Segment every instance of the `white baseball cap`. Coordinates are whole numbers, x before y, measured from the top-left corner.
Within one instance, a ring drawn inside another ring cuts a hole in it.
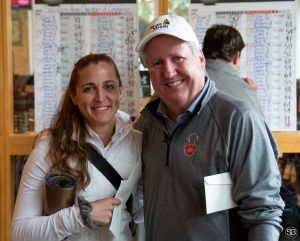
[[[179,16],[162,15],[152,20],[147,27],[145,31],[142,39],[138,44],[136,48],[137,53],[138,52],[142,52],[147,43],[153,38],[159,35],[168,35],[176,37],[180,39],[189,42],[193,42],[198,48],[199,46],[199,42],[195,33],[191,26],[183,17]]]

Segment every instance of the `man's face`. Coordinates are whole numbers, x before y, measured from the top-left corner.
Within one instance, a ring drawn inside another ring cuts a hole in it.
[[[153,38],[146,46],[144,50],[144,59],[149,71],[153,87],[156,93],[167,106],[169,114],[172,119],[176,118],[179,114],[183,113],[195,99],[201,91],[205,82],[205,73],[204,69],[205,65],[205,60],[202,53],[198,56],[194,55],[191,48],[188,43],[174,37],[166,35],[160,35],[160,36]]]

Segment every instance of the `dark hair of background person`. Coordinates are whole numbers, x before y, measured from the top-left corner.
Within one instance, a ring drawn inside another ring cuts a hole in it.
[[[82,189],[88,185],[90,181],[90,176],[88,175],[87,164],[85,153],[85,141],[86,129],[84,119],[81,114],[77,105],[74,104],[71,97],[76,95],[76,89],[79,79],[79,71],[91,64],[96,64],[100,62],[105,62],[113,66],[117,79],[119,82],[120,88],[122,86],[119,72],[115,63],[111,57],[105,54],[90,54],[79,59],[77,63],[75,63],[67,89],[64,94],[60,103],[60,105],[52,120],[49,130],[51,131],[51,137],[49,150],[49,154],[52,166],[51,170],[57,170],[69,173],[75,176],[77,181],[77,186]],[[76,142],[72,138],[75,132],[76,136]],[[69,163],[71,159],[73,163]]]
[[[230,26],[221,24],[215,24],[207,30],[203,41],[203,45],[202,50],[204,54],[205,58],[214,59],[222,59],[226,61],[231,61],[237,52],[241,52],[245,45],[242,37],[238,31],[234,28]]]

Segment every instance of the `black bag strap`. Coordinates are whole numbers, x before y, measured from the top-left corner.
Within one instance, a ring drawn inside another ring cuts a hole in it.
[[[108,179],[115,188],[117,191],[121,183],[122,178],[119,174],[110,164],[92,145],[88,144],[86,144],[87,157],[90,162]]]
[[[116,170],[110,164],[92,145],[87,143],[86,146],[86,154],[89,161],[107,178],[115,188],[117,191],[121,183],[122,178]],[[127,208],[131,213],[132,207],[132,195],[130,195],[130,196],[126,203]]]

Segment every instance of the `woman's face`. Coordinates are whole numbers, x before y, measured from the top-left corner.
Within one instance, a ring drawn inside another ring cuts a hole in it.
[[[103,61],[104,62],[92,63],[86,67],[78,71],[79,80],[76,89],[76,93],[72,98],[75,105],[77,105],[85,121],[95,132],[106,127],[114,126],[115,120],[114,118],[120,104],[121,92],[121,88],[118,80],[115,73],[113,66]]]

